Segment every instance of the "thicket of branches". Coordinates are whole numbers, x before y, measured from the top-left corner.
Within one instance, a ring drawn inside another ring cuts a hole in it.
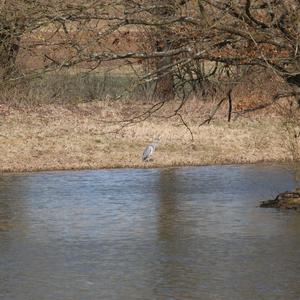
[[[70,1],[62,0],[35,0],[31,1],[11,0],[0,3],[0,65],[2,82],[15,82],[20,79],[57,70],[74,68],[81,71],[107,70],[113,67],[129,67],[138,76],[135,85],[156,84],[155,96],[163,101],[178,97],[184,101],[188,98],[188,93],[198,93],[205,94],[222,82],[228,85],[228,99],[230,100],[232,88],[244,69],[256,68],[272,72],[286,82],[290,89],[286,92],[275,97],[274,101],[286,96],[300,97],[300,0],[294,0],[173,0],[115,0],[111,1],[79,0]]]

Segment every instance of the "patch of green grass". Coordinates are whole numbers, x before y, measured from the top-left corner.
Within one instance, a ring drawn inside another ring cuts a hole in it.
[[[136,74],[130,73],[103,73],[105,72],[75,73],[61,71],[60,72],[44,74],[37,78],[29,79],[18,84],[18,86],[11,88],[7,87],[7,96],[2,92],[2,100],[12,101],[13,98],[14,103],[25,103],[35,105],[48,103],[76,104],[83,102],[88,102],[92,101],[114,99],[118,97],[125,99],[136,100],[149,98],[149,94],[153,91],[154,86],[138,86]]]
[[[134,77],[127,74],[123,75],[119,74],[110,74],[108,75],[95,73],[79,74],[57,73],[59,74],[50,74],[46,75],[41,78],[31,81],[29,87],[30,90],[41,96],[45,99],[67,101],[84,101],[100,100],[117,97],[132,85],[134,81]]]

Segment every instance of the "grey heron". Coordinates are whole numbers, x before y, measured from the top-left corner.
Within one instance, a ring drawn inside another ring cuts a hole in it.
[[[153,154],[160,140],[158,139],[160,138],[156,138],[153,142],[153,143],[147,146],[144,151],[142,156],[142,160],[145,161],[145,162],[150,160],[150,158]]]

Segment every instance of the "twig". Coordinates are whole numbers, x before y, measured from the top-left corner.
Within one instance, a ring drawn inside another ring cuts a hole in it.
[[[227,119],[229,123],[231,121],[232,107],[232,96],[231,98],[233,88],[230,88],[230,89],[227,94],[228,98],[228,119]]]
[[[206,119],[202,122],[199,124],[199,127],[205,124],[209,124],[212,120],[217,112],[221,106],[221,104],[227,99],[225,98],[224,98],[220,100],[216,106],[215,106],[210,114],[207,119]]]

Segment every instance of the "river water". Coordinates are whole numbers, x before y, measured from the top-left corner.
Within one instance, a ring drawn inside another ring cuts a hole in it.
[[[293,189],[295,185],[292,172],[284,166],[264,165],[222,166],[172,169],[136,169],[6,174],[0,176],[0,300],[61,300],[130,299],[153,300],[224,299],[228,300],[283,299],[300,299],[300,213],[295,211],[282,211],[257,207],[260,201],[268,199],[283,191]]]

